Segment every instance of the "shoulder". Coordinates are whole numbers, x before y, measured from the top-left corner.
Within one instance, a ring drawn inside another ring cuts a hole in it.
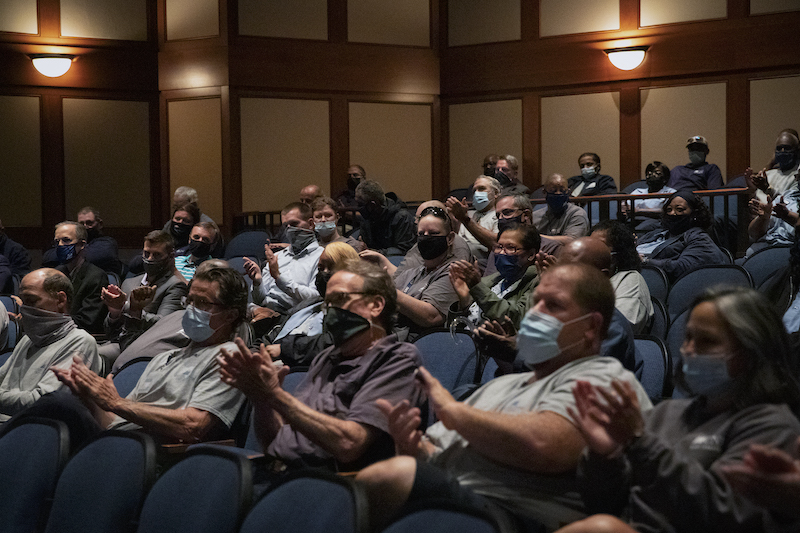
[[[397,361],[406,360],[413,363],[418,366],[422,364],[422,360],[421,355],[417,347],[413,344],[399,341],[395,335],[389,335],[376,343],[371,350],[378,357],[384,360],[393,360]]]
[[[140,286],[146,274],[139,274],[139,275],[123,280],[121,288],[122,288],[123,292],[128,292],[131,290]]]
[[[82,270],[84,278],[90,278],[96,281],[103,281],[107,283],[108,277],[105,271],[93,264],[86,261],[83,266]]]
[[[582,218],[588,220],[588,216],[585,210],[576,204],[572,203],[569,203],[565,212],[565,216],[572,218]]]

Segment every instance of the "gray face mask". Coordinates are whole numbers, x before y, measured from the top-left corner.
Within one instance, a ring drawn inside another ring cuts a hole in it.
[[[690,162],[693,166],[699,166],[703,164],[706,160],[706,156],[705,152],[699,151],[688,151]]]
[[[316,237],[312,230],[289,226],[291,227],[287,227],[287,236],[294,254],[298,254],[314,241]]]
[[[34,346],[38,348],[48,345],[64,337],[71,331],[77,327],[72,318],[68,315],[53,312],[25,305],[21,305],[20,312],[24,331],[31,341]]]

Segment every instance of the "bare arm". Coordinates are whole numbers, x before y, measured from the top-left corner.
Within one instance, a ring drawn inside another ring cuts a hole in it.
[[[439,326],[444,323],[444,318],[433,305],[429,303],[410,296],[399,290],[397,292],[397,299],[398,311],[413,321],[417,325],[427,328]]]

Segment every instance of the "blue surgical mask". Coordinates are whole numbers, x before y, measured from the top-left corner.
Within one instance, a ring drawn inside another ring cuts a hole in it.
[[[321,222],[315,223],[315,230],[318,235],[323,238],[326,238],[332,235],[336,229],[336,221],[327,221],[325,222]]]
[[[524,317],[517,335],[517,355],[514,362],[516,368],[522,367],[527,370],[532,370],[534,366],[552,359],[564,351],[580,343],[581,339],[563,348],[558,346],[558,337],[563,327],[591,316],[591,312],[564,323],[555,317],[531,309]]]
[[[689,151],[688,153],[691,165],[695,166],[699,166],[703,164],[706,160],[706,156],[705,152],[699,151]]]
[[[569,200],[569,194],[546,193],[546,202],[551,211],[558,213],[562,212],[566,205]]]
[[[187,307],[184,315],[182,319],[182,327],[186,335],[194,342],[203,342],[209,339],[217,330],[210,326],[210,321],[212,313],[198,309],[193,305],[189,304]]]
[[[593,177],[596,173],[596,167],[592,166],[593,167],[587,167],[581,168],[581,173],[583,177],[588,179],[589,178]]]
[[[498,272],[502,277],[505,280],[513,281],[517,279],[522,269],[519,263],[519,256],[517,255],[496,253],[494,258],[495,266]]]
[[[76,244],[70,244],[68,245],[58,245],[56,248],[56,253],[57,259],[60,264],[64,264],[69,262],[75,257],[76,251]]]
[[[683,364],[682,368],[684,379],[692,394],[706,396],[721,392],[730,381],[727,365],[727,358],[716,355],[712,356],[708,355],[697,355],[693,356],[683,356]]]
[[[481,211],[487,207],[490,203],[489,196],[488,192],[484,191],[476,191],[473,196],[473,206],[477,211]]]

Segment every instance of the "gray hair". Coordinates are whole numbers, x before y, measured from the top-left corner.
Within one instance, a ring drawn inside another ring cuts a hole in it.
[[[493,177],[488,176],[484,175],[481,175],[476,178],[475,182],[479,179],[483,179],[488,181],[490,188],[494,194],[497,199],[501,193],[501,187],[499,181]]]
[[[55,231],[66,225],[71,225],[75,227],[76,237],[78,241],[88,241],[88,233],[83,224],[73,221],[63,221],[55,225]]]
[[[509,155],[502,156],[500,159],[506,160],[510,168],[515,172],[519,170],[519,164],[518,159],[514,156],[509,154]]]

